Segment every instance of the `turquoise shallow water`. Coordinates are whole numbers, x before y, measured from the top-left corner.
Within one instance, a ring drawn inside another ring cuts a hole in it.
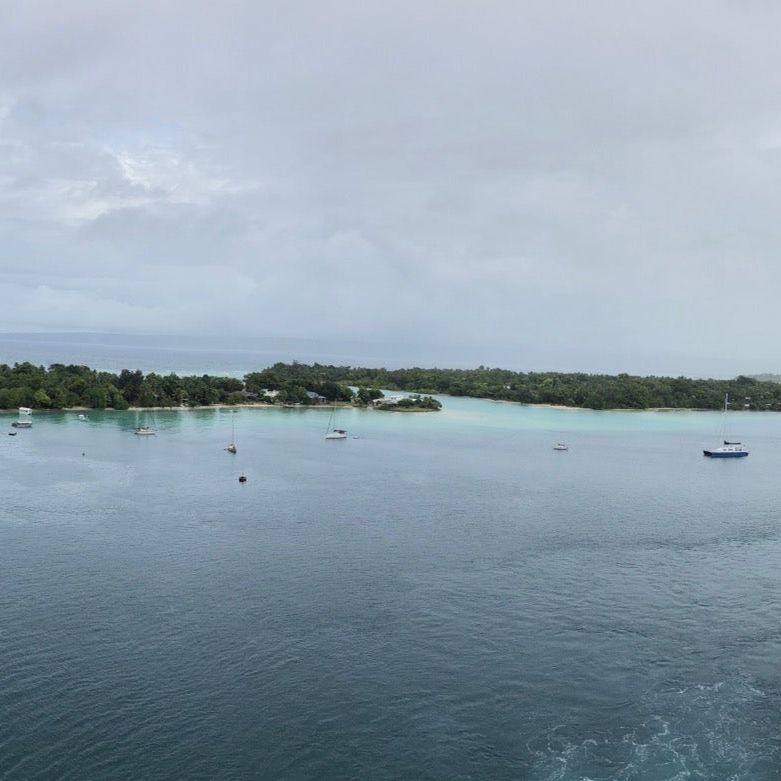
[[[778,483],[781,460],[781,415],[738,413],[730,418],[730,432],[752,448],[749,459],[710,462],[700,450],[717,443],[720,417],[709,413],[603,413],[535,408],[465,399],[446,399],[441,414],[402,414],[344,409],[337,422],[359,438],[326,443],[324,410],[262,410],[135,413],[35,414],[33,430],[5,437],[12,415],[0,419],[0,778],[229,778],[768,779],[780,775],[781,650]],[[129,433],[136,422],[156,425],[159,435],[142,439]],[[224,452],[235,419],[239,453]],[[570,443],[568,454],[551,451],[559,440]]]

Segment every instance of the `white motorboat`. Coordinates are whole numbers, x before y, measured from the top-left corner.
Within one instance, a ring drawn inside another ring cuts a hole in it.
[[[18,412],[20,419],[10,424],[15,428],[32,428],[32,423],[30,417],[32,414],[32,409],[28,407],[20,406]]]

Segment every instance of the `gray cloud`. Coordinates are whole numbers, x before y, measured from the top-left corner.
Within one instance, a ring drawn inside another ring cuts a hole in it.
[[[780,222],[774,213],[781,176],[781,95],[776,86],[780,8],[766,3],[655,4],[532,2],[313,3],[20,3],[3,7],[0,32],[0,330],[81,329],[135,332],[244,334],[406,340],[458,348],[480,361],[535,368],[721,373],[778,368],[772,339],[778,328]]]

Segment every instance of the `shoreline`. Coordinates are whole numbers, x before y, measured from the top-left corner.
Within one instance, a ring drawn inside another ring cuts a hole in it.
[[[424,412],[436,412],[442,410],[422,407],[398,407],[390,406],[384,407],[383,406],[372,408],[376,411],[381,412],[419,413]]]
[[[552,409],[566,411],[613,412],[641,413],[646,412],[719,412],[722,410],[715,408],[665,407],[629,408],[618,407],[599,409],[587,407],[545,403],[520,402],[509,400],[470,396],[449,396],[445,394],[434,394],[435,397],[442,397],[460,399],[473,399],[486,401],[498,404],[515,405],[524,407]],[[777,410],[737,410],[734,412],[777,412]]]
[[[41,411],[84,412],[90,409],[140,412],[273,407],[333,409],[367,404],[377,393],[375,387],[388,395],[400,390],[413,404],[415,396],[431,396],[456,403],[460,398],[558,410],[588,410],[594,412],[668,412],[721,411],[723,399],[733,398],[733,411],[781,411],[781,383],[762,382],[742,374],[733,380],[702,379],[550,372],[515,372],[499,369],[405,369],[395,370],[278,362],[271,367],[245,374],[243,380],[220,375],[166,376],[123,369],[121,374],[101,373],[86,366],[53,364],[48,367],[27,364],[9,369],[3,379],[3,402],[14,401],[13,407],[2,409],[8,415],[22,402]],[[545,397],[561,399],[557,402],[528,402]],[[711,404],[708,408],[688,406],[693,402]],[[62,401],[70,401],[73,406],[57,407]],[[659,404],[666,401],[676,402],[670,407]],[[490,397],[479,396],[480,392],[491,393]],[[140,403],[155,399],[151,406]]]
[[[588,407],[582,407],[539,403],[505,402],[512,404],[516,403],[523,406],[536,407],[541,407],[562,410],[575,410],[597,412],[627,412],[631,413],[650,412],[718,412],[718,409],[679,407],[659,407],[637,408],[614,408],[596,409]],[[760,410],[740,410],[755,412]]]
[[[212,410],[216,411],[223,410],[256,409],[279,410],[289,409],[302,410],[328,410],[349,408],[366,410],[374,408],[367,406],[356,406],[349,403],[306,405],[301,404],[288,406],[255,402],[237,404],[225,404],[182,406],[129,407],[123,410],[111,407],[97,408],[80,406],[61,408],[33,408],[34,414],[105,412],[119,413],[124,412],[182,412]],[[469,399],[513,406],[569,411],[637,413],[652,412],[656,413],[713,412],[721,412],[717,409],[678,407],[618,408],[593,409],[595,408],[541,403],[518,402],[507,400],[468,396],[449,396],[445,394],[435,394],[439,397],[458,399]],[[441,411],[425,408],[398,408],[387,407],[373,410],[381,412],[432,412]],[[0,408],[0,415],[18,414],[18,408]],[[733,414],[737,412],[761,413],[765,412],[778,413],[780,410],[735,410]]]
[[[223,409],[235,410],[242,409],[278,409],[316,410],[318,409],[327,410],[349,408],[362,409],[348,403],[307,405],[300,404],[288,406],[250,402],[251,403],[183,406],[165,406],[143,407],[131,406],[125,409],[119,409],[111,407],[98,408],[81,406],[58,408],[32,408],[34,414],[62,413],[109,412],[115,413],[130,412],[182,412],[212,410],[217,411]],[[18,414],[18,408],[0,408],[0,414]]]

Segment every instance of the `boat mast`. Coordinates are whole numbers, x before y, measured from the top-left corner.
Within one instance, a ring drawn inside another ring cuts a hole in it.
[[[232,430],[231,443],[224,449],[234,455],[237,451],[235,440],[235,418],[236,410],[231,410]]]

